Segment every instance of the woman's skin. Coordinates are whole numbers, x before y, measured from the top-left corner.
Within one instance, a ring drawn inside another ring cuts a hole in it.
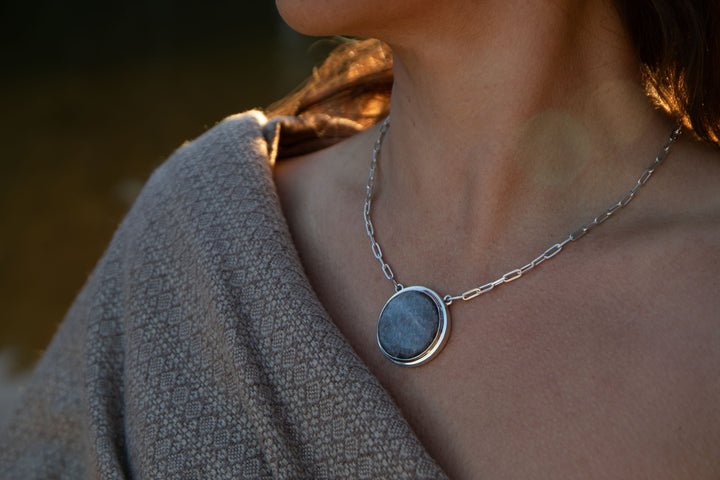
[[[386,361],[375,345],[375,326],[381,307],[394,290],[371,253],[361,214],[372,145],[378,133],[375,127],[333,147],[277,164],[276,179],[283,207],[311,283],[336,324],[394,398],[426,448],[452,478],[607,478],[699,479],[720,477],[720,302],[718,293],[720,264],[720,153],[683,135],[666,161],[628,207],[525,277],[471,301],[452,304],[452,336],[442,353],[425,367],[403,368]],[[640,87],[637,62],[612,5],[604,0],[452,0],[277,0],[286,22],[303,33],[360,35],[383,39],[394,49],[395,82],[391,104],[392,123],[382,151],[373,214],[378,239],[401,284],[429,286],[442,295],[463,293],[525,264],[621,199],[656,155],[674,126],[674,121],[653,108]]]

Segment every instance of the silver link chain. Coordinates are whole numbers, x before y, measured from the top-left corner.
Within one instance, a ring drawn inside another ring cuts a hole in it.
[[[597,216],[593,221],[570,234],[565,240],[550,247],[539,256],[523,267],[514,269],[506,273],[496,280],[479,287],[474,288],[456,296],[448,295],[442,298],[447,306],[458,300],[468,301],[489,292],[501,284],[515,281],[531,270],[560,253],[568,243],[576,241],[581,238],[596,226],[604,222],[619,210],[627,206],[635,197],[639,189],[644,186],[668,155],[672,145],[681,134],[681,123],[679,121],[653,162],[640,176],[631,190],[618,202]],[[391,267],[384,259],[381,248],[374,235],[375,231],[371,216],[371,212],[378,158],[381,150],[384,138],[390,126],[390,116],[383,121],[373,148],[369,176],[367,181],[363,215],[367,234],[371,243],[371,250],[374,256],[380,263],[382,271],[386,278],[392,282],[396,292],[400,291],[405,287],[397,281]]]

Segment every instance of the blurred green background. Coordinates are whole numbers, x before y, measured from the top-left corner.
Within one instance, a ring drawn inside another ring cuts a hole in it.
[[[163,0],[113,2],[18,0],[3,2],[0,8],[0,141],[0,363],[6,377],[26,370],[36,361],[147,177],[182,142],[194,138],[229,114],[270,104],[302,81],[328,50],[327,42],[300,36],[283,24],[270,0],[196,2]]]

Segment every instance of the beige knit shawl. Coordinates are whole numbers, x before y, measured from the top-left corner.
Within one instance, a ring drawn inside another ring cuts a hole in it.
[[[278,155],[292,155],[311,145],[323,146],[322,138],[352,134],[354,126],[329,119],[266,118],[257,111],[231,117],[179,150],[154,173],[69,312],[38,367],[18,411],[0,438],[0,479],[68,478],[118,479],[343,478],[426,479],[446,477],[417,440],[393,402],[332,323],[306,279],[280,209],[270,167]]]

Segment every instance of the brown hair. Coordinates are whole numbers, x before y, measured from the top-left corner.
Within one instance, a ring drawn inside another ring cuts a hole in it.
[[[700,139],[720,144],[720,4],[715,0],[616,0],[615,6],[635,47],[648,93],[666,110],[683,120],[687,127],[692,129]]]
[[[699,138],[720,145],[720,4],[715,0],[613,0],[615,7],[636,50],[645,86],[649,96],[672,115],[682,119],[687,128],[692,129]],[[377,40],[358,41],[346,41],[333,51],[323,65],[314,71],[312,77],[303,85],[287,97],[268,108],[268,115],[295,115],[304,116],[322,113],[350,119],[369,127],[387,114],[392,83],[392,58],[388,47]]]
[[[341,44],[334,49],[320,67],[314,69],[312,76],[302,85],[286,97],[268,107],[266,113],[270,116],[286,115],[309,116],[320,113],[352,120],[368,128],[389,113],[389,100],[393,82],[392,57],[389,46],[377,40],[338,40]]]

